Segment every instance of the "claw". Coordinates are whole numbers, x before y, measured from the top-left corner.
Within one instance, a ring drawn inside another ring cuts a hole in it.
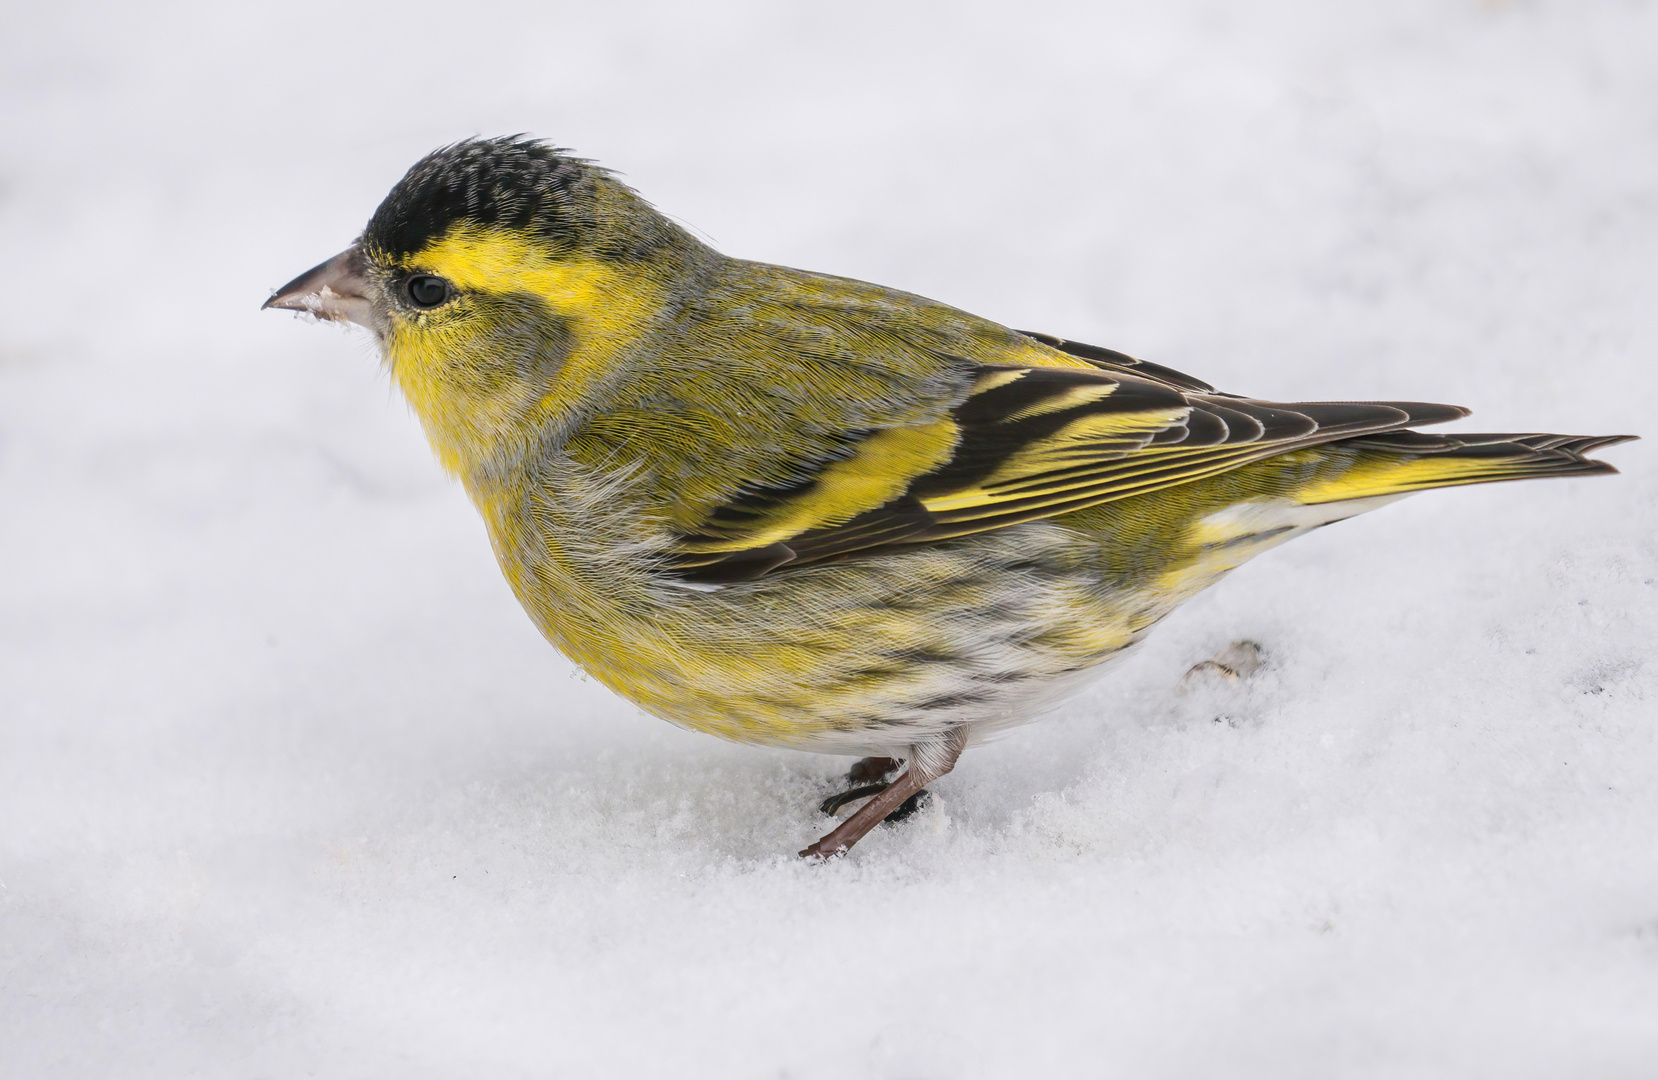
[[[912,746],[907,768],[897,778],[886,784],[845,821],[799,853],[802,857],[823,860],[842,854],[877,825],[894,818],[901,819],[923,805],[924,785],[950,772],[968,743],[968,731],[966,725],[956,725],[932,739]]]
[[[820,804],[820,812],[827,816],[833,816],[843,807],[856,800],[879,794],[887,785],[883,782],[858,786],[829,797]]]
[[[886,788],[884,782],[857,787],[830,797],[820,804],[820,812],[827,816],[835,816],[842,808],[858,800],[878,794]],[[882,824],[893,824],[904,820],[926,805],[931,799],[930,792],[924,789],[912,795],[886,817]]]

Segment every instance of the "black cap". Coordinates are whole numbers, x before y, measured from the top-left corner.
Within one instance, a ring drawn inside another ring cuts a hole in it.
[[[591,228],[591,186],[604,170],[559,148],[519,135],[489,139],[469,139],[434,151],[412,167],[375,211],[362,238],[366,247],[380,256],[397,260],[416,253],[459,223],[532,230],[548,241],[579,242],[582,233]]]

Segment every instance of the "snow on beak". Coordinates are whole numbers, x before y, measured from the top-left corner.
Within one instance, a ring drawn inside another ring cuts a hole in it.
[[[275,308],[307,312],[319,319],[351,322],[372,329],[377,328],[369,298],[366,265],[361,246],[354,244],[341,253],[300,275],[280,288],[262,305],[261,310]]]

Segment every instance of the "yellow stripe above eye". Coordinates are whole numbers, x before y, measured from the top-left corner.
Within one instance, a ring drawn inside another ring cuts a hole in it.
[[[655,298],[648,295],[635,299],[630,291],[621,287],[630,275],[616,262],[558,252],[509,230],[459,225],[409,259],[408,268],[428,271],[443,277],[462,290],[501,294],[519,292],[539,296],[560,313],[603,316],[633,301],[635,307],[652,307]]]
[[[800,495],[792,497],[754,521],[739,539],[685,543],[684,549],[700,553],[734,551],[762,547],[792,537],[810,529],[836,526],[886,503],[904,492],[914,479],[942,465],[952,455],[959,440],[959,428],[952,420],[941,420],[929,424],[880,430],[862,441],[851,457],[834,462],[821,469],[817,482]]]

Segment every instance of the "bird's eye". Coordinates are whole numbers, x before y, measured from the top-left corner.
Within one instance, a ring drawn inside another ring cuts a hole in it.
[[[443,303],[450,295],[450,287],[444,279],[430,275],[417,275],[410,278],[406,284],[405,291],[413,304],[421,308],[433,308]]]

